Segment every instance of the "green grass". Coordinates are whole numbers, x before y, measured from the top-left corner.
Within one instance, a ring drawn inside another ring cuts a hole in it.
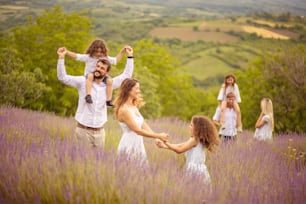
[[[222,61],[211,56],[206,55],[208,56],[203,56],[199,58],[196,60],[191,61],[187,64],[185,65],[185,69],[190,73],[197,79],[200,80],[204,80],[209,77],[216,76],[214,75],[222,74],[233,71],[235,70]]]
[[[192,60],[189,60],[184,66],[185,70],[187,70],[194,77],[198,80],[203,81],[207,78],[234,72],[240,69],[245,69],[249,66],[249,62],[256,59],[259,51],[257,49],[253,49],[247,45],[237,45],[236,43],[229,45],[222,45],[208,46],[204,49],[192,53]],[[231,66],[235,64],[237,66]]]

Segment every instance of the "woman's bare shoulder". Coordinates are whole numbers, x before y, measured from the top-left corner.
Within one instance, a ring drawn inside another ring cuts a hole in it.
[[[123,105],[123,107],[122,105],[118,111],[118,120],[122,122],[126,120],[124,119],[129,116],[130,112],[129,113],[129,108],[125,105]]]

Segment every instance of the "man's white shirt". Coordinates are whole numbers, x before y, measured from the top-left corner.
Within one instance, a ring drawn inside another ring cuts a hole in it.
[[[98,128],[103,126],[107,120],[106,94],[106,86],[104,82],[99,83],[93,82],[92,85],[91,95],[93,100],[93,104],[90,104],[85,101],[86,91],[86,80],[85,76],[71,76],[66,73],[65,63],[64,59],[59,59],[57,65],[57,75],[59,80],[65,84],[74,87],[78,89],[79,98],[78,101],[78,105],[77,110],[75,116],[76,121],[86,126],[94,128]],[[133,72],[134,66],[134,62],[133,58],[128,58],[123,73],[113,78],[113,89],[119,88],[123,80],[131,77]]]

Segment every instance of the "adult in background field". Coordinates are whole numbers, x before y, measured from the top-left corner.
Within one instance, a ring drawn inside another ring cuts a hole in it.
[[[135,159],[141,162],[147,162],[147,157],[143,141],[143,137],[146,137],[158,139],[165,141],[168,139],[168,135],[165,133],[157,133],[153,131],[145,121],[139,110],[139,108],[143,105],[143,101],[140,92],[140,85],[138,80],[129,78],[123,81],[114,102],[115,107],[114,111],[117,119],[123,131],[123,134],[119,143],[118,148],[118,152],[120,155],[124,155],[128,157],[128,159]]]
[[[230,92],[231,92],[235,94],[235,99],[234,104],[233,106],[237,116],[237,123],[236,121],[237,126],[237,130],[238,132],[242,132],[241,112],[240,109],[239,104],[237,104],[241,102],[241,99],[239,89],[236,81],[236,77],[232,74],[228,74],[230,75],[226,75],[224,79],[224,83],[222,85],[217,98],[219,103],[216,111],[220,111],[218,110],[220,107],[221,111],[220,122],[222,128],[226,127],[224,125],[224,114],[226,106],[226,95]]]
[[[87,103],[84,99],[86,95],[86,76],[72,76],[67,74],[64,61],[65,55],[67,54],[67,50],[64,48],[59,48],[57,52],[59,57],[57,65],[57,76],[59,80],[63,83],[72,87],[77,88],[79,97],[77,110],[75,116],[77,122],[77,126],[75,131],[75,135],[77,139],[81,142],[89,144],[95,147],[104,147],[105,141],[105,133],[104,126],[107,120],[106,93],[106,85],[102,81],[104,77],[109,66],[111,66],[110,62],[106,59],[99,59],[96,65],[94,73],[94,79],[92,85],[92,89],[91,94],[93,98],[93,103]],[[134,69],[133,50],[131,47],[127,47],[125,51],[127,55],[127,61],[123,73],[113,78],[113,89],[118,88],[124,79],[131,77]]]
[[[274,126],[273,105],[271,99],[267,98],[263,98],[261,101],[260,105],[261,107],[261,112],[255,125],[256,130],[255,131],[254,138],[258,139],[259,140],[272,140],[272,134],[274,127]]]
[[[221,115],[221,109],[217,109],[217,110],[214,116],[213,115],[213,120],[216,125],[220,127],[219,131],[219,135],[220,135],[222,140],[225,141],[232,140],[236,138],[237,132],[236,126],[237,118],[237,114],[234,108],[235,98],[235,94],[231,92],[229,92],[226,96],[226,107],[224,113],[224,125],[222,128],[221,125],[220,121]]]

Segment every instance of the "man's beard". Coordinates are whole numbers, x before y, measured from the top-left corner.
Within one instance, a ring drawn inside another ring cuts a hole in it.
[[[94,79],[102,79],[103,77],[100,71],[96,70],[95,70],[93,74],[94,74]],[[95,73],[99,73],[99,74],[97,77]]]

